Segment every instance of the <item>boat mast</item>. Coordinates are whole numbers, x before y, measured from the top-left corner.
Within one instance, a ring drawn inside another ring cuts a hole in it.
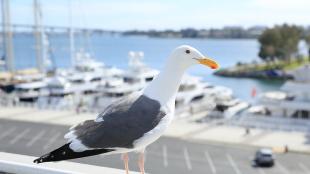
[[[69,0],[69,26],[70,24],[69,28],[69,32],[70,44],[70,50],[71,66],[74,67],[75,65],[75,45],[74,41],[75,43],[74,34],[73,23],[72,18],[73,14],[72,7],[72,0]]]
[[[34,19],[35,24],[34,28],[34,32],[36,43],[35,49],[36,51],[37,68],[42,74],[45,70],[45,60],[47,60],[45,48],[44,43],[44,30],[42,22],[42,16],[41,5],[39,1],[40,0],[35,0],[33,1]]]
[[[2,0],[2,15],[3,31],[2,29],[3,35],[3,44],[6,67],[9,72],[14,72],[15,68],[14,67],[14,61],[13,42],[13,35],[11,30],[10,11],[9,0]]]

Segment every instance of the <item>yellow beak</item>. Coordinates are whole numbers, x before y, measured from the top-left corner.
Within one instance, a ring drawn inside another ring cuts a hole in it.
[[[199,63],[207,66],[211,68],[212,69],[217,69],[219,68],[219,64],[215,61],[210,58],[204,57],[205,58],[200,58],[196,59]]]

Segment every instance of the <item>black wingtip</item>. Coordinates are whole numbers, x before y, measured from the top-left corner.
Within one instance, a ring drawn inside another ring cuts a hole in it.
[[[43,162],[42,158],[38,158],[36,159],[32,162],[38,164]]]
[[[106,149],[101,149],[89,150],[81,152],[75,152],[69,147],[69,143],[67,143],[59,148],[38,158],[33,161],[33,162],[37,164],[47,162],[52,162],[66,160],[70,159],[79,158],[83,157],[96,155],[113,151],[114,150]]]
[[[40,163],[52,161],[50,159],[51,155],[53,158],[53,154],[52,156],[49,152],[48,154],[46,154],[34,160],[33,163],[39,164]]]

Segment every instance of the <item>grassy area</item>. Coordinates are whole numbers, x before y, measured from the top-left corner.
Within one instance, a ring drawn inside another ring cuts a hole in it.
[[[305,58],[301,61],[295,61],[284,65],[283,68],[285,70],[292,70],[297,68],[308,63],[309,63],[309,62],[308,58]]]
[[[305,57],[301,58],[298,58],[292,59],[289,61],[279,60],[271,62],[256,63],[246,64],[239,64],[233,67],[221,69],[214,74],[224,76],[245,77],[266,78],[268,78],[264,72],[272,70],[279,70],[286,71],[295,69],[303,65],[310,63],[309,58]]]
[[[225,69],[220,70],[220,71],[231,70],[229,71],[245,72],[262,71],[279,69],[277,70],[290,70],[298,68],[298,67],[306,64],[309,63],[309,59],[305,57],[304,58],[294,59],[293,59],[290,61],[277,61],[266,63],[260,63],[254,64],[256,63],[248,64],[236,65],[236,66],[231,68]]]

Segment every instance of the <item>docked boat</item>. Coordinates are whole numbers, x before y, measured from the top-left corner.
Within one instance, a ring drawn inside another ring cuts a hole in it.
[[[310,65],[307,65],[298,69],[292,73],[294,80],[289,80],[282,86],[280,91],[267,92],[259,96],[258,105],[261,105],[261,108],[265,108],[269,111],[267,115],[275,117],[284,117],[300,119],[310,119]],[[250,112],[254,110],[249,110]],[[254,113],[256,112],[251,112]]]
[[[51,96],[63,96],[71,94],[92,94],[98,92],[98,88],[101,84],[105,82],[105,80],[111,77],[117,77],[124,73],[122,70],[114,67],[109,67],[104,65],[104,63],[97,61],[89,55],[91,54],[84,51],[80,51],[76,53],[75,61],[74,65],[72,69],[64,70],[61,69],[57,70],[55,75],[48,85],[48,87],[51,92]]]
[[[176,107],[183,107],[191,103],[200,102],[207,99],[211,101],[213,97],[210,92],[209,94],[205,89],[206,84],[202,82],[202,80],[200,77],[194,76],[187,74],[185,74],[182,79],[176,98]]]
[[[49,92],[49,96],[52,97],[63,97],[74,93],[78,89],[75,89],[73,88],[71,83],[65,78],[60,76],[56,76],[52,78],[48,81],[46,88],[47,88]]]
[[[73,69],[74,70],[72,70],[68,72],[73,74],[78,72],[79,73],[92,73],[97,75],[101,75],[102,78],[106,77],[117,76],[121,75],[123,72],[124,71],[115,67],[106,66],[104,63],[98,61],[94,58],[88,53],[83,50],[81,50],[76,53],[75,58]]]
[[[242,116],[241,123],[247,125],[257,127],[264,127],[280,129],[291,130],[304,130],[308,131],[310,126],[310,65],[306,65],[292,72],[293,80],[286,81],[279,91],[273,91],[264,93],[261,95],[259,97],[256,104],[247,110]]]
[[[28,83],[42,81],[45,79],[46,75],[42,73],[39,73],[37,70],[33,69],[25,69],[27,70],[22,70],[18,71],[14,74],[7,72],[1,72],[0,75],[0,89],[7,93],[10,93],[14,91],[15,89],[15,85],[21,84],[24,83]]]
[[[130,82],[126,81],[125,82],[123,78],[119,78],[111,77],[113,78],[106,79],[105,82],[98,86],[98,90],[101,92],[99,94],[95,96],[93,101],[92,106],[96,108],[100,108],[104,109],[106,107],[112,102],[117,100],[125,96],[127,96],[134,92],[142,90],[145,86],[145,85],[144,81],[136,82],[138,81]]]
[[[16,98],[20,101],[25,102],[32,102],[36,101],[39,97],[47,96],[49,95],[49,91],[46,89],[47,83],[44,81],[39,81],[35,82],[23,83],[15,85],[15,89],[14,94]]]
[[[123,80],[125,79],[112,77],[113,78],[106,79],[104,84],[100,85],[98,89],[103,93],[103,96],[110,97],[122,97],[130,94],[136,91],[142,90],[145,86],[145,82],[143,81],[139,81],[136,79],[133,81],[127,81]]]
[[[99,85],[103,80],[101,74],[95,73],[76,73],[66,77],[66,78],[71,85],[70,85],[72,88],[72,92],[74,93],[87,94],[91,94],[96,92]]]
[[[13,74],[8,72],[0,72],[0,90],[4,93],[11,93],[14,89],[15,84],[13,83],[12,82]]]
[[[131,51],[128,53],[129,61],[128,63],[129,69],[125,71],[124,70],[123,77],[125,81],[125,82],[129,82],[137,80],[140,81],[144,81],[147,83],[153,80],[154,77],[158,75],[159,71],[146,65],[143,61],[144,57],[144,53],[142,52],[135,52]]]
[[[96,96],[94,100],[94,105],[101,107],[99,108],[104,108],[110,104],[111,102],[128,95],[136,91],[142,90],[146,85],[148,83],[153,80],[153,78],[160,72],[157,70],[149,67],[143,63],[144,53],[142,52],[134,52],[130,51],[128,55],[129,58],[128,69],[123,71],[121,74],[111,76],[105,78],[103,82],[98,86],[97,90],[99,91],[100,95]]]
[[[242,101],[239,99],[232,99],[232,100],[220,102],[221,103],[216,103],[216,105],[213,110],[211,110],[208,114],[206,118],[209,119],[230,119],[246,109],[250,106],[249,103]]]
[[[229,88],[224,86],[216,86],[211,84],[205,83],[204,84],[204,93],[214,98],[215,102],[218,103],[225,101],[229,101],[233,99],[233,93],[232,89]]]
[[[47,83],[47,86],[45,87],[49,94],[48,96],[41,96],[38,100],[38,106],[41,108],[48,108],[46,107],[59,108],[61,109],[66,108],[70,108],[74,107],[74,101],[73,97],[77,90],[80,90],[75,87],[73,87],[71,83],[65,78],[60,76],[57,76],[50,78]]]

